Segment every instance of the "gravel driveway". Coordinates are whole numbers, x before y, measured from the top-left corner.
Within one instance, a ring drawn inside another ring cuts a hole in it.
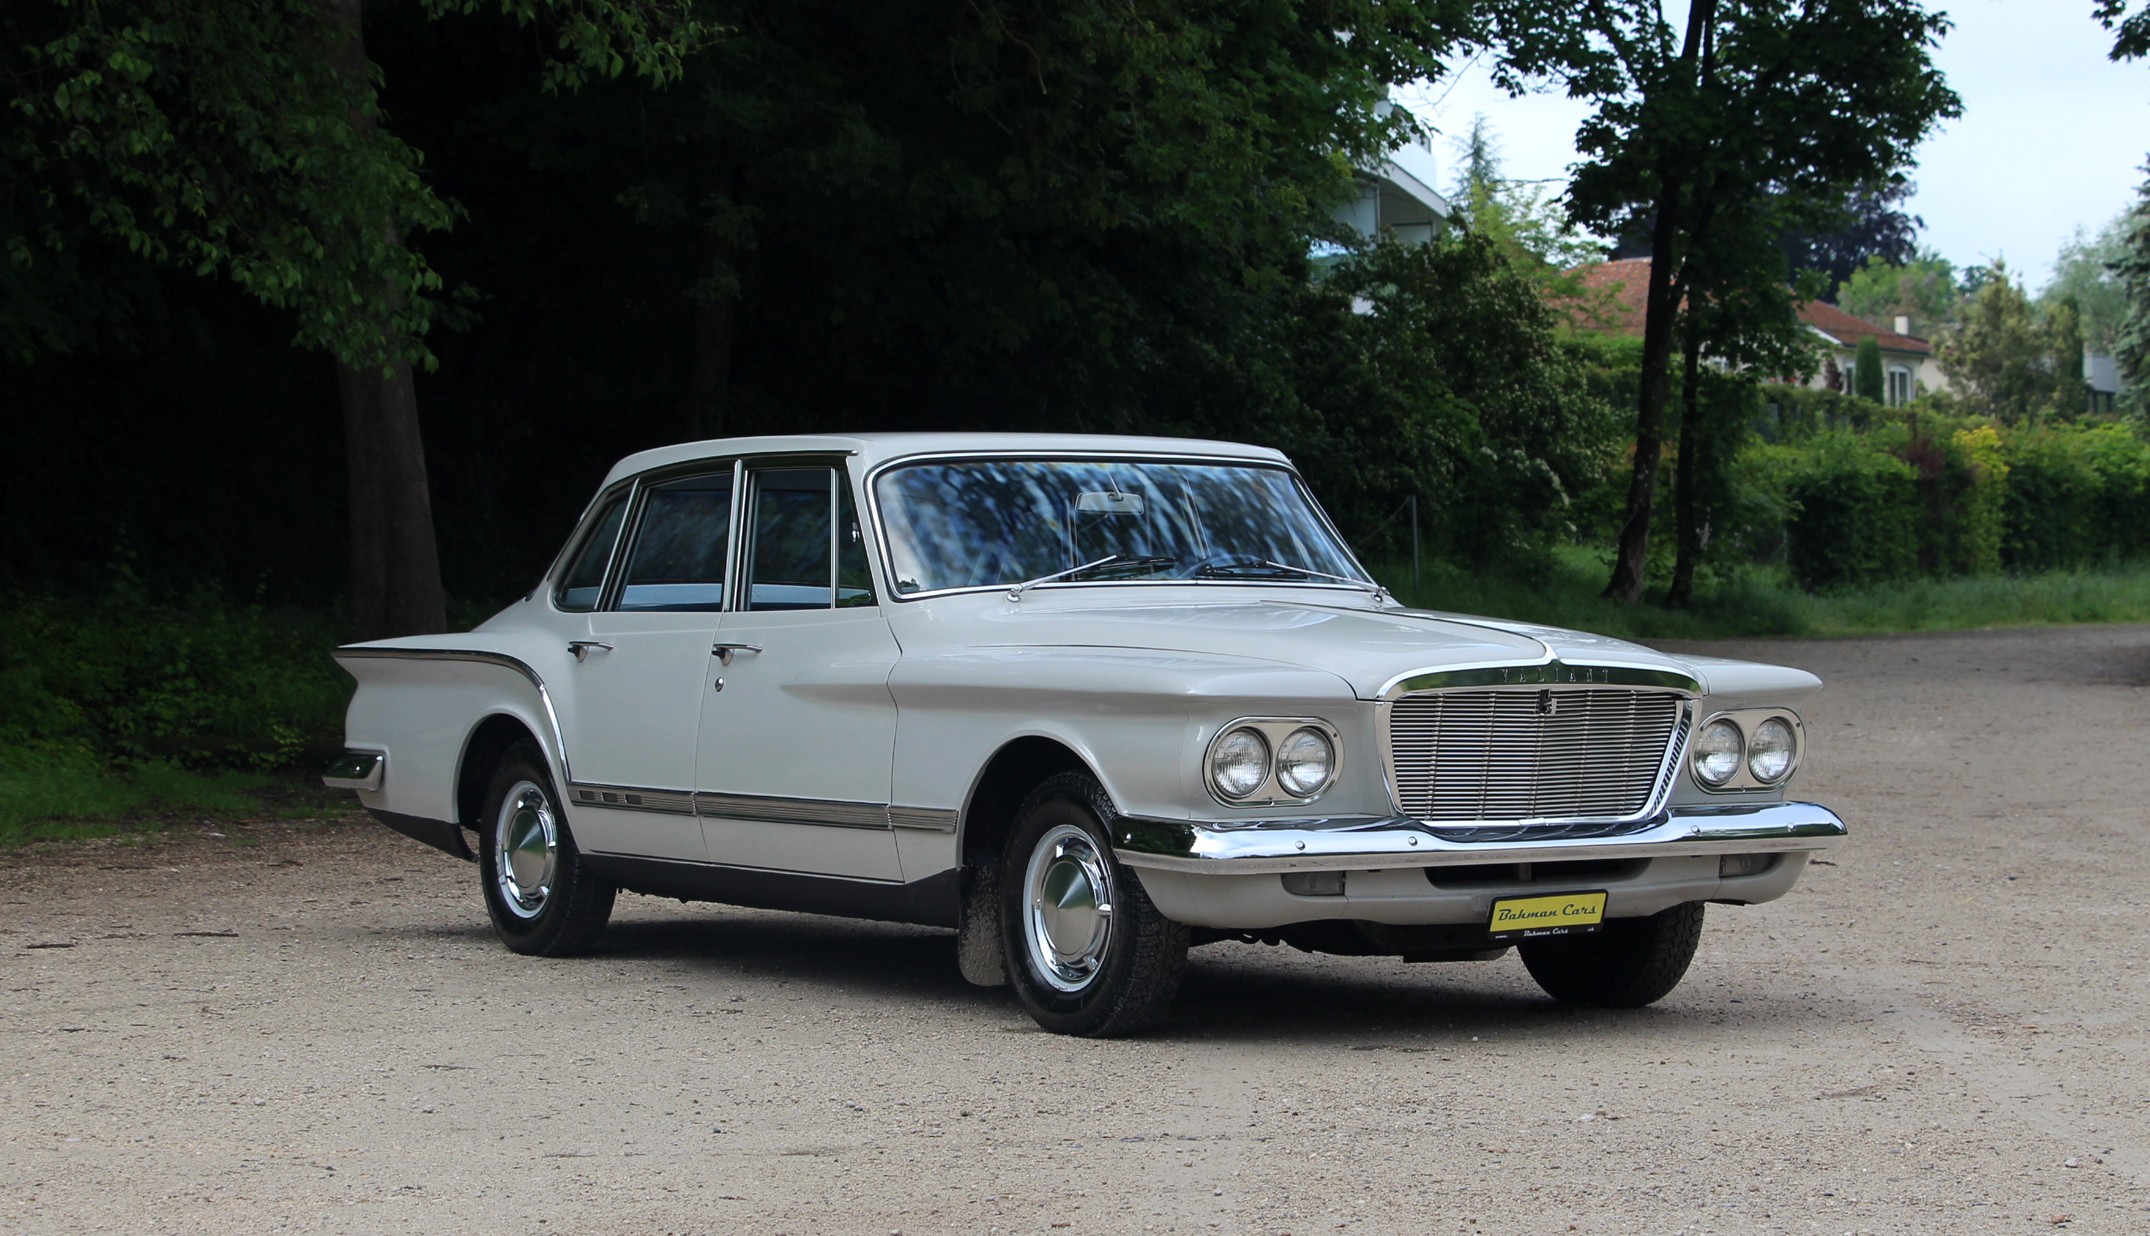
[[[1692,647],[1808,667],[1830,683],[1807,714],[1813,752],[1797,791],[1838,809],[1855,833],[1788,898],[1760,908],[1714,908],[1686,984],[1654,1009],[1619,1013],[1568,1010],[1541,997],[1517,961],[1421,966],[1228,945],[1197,951],[1173,1023],[1152,1038],[1099,1044],[1039,1033],[1010,996],[961,983],[949,933],[624,897],[604,954],[577,962],[519,959],[493,942],[470,867],[365,822],[179,830],[151,843],[79,842],[0,854],[0,1231],[945,1232],[1978,1232],[2150,1230],[2149,812],[2143,782],[2150,709],[2150,628],[2101,628]]]

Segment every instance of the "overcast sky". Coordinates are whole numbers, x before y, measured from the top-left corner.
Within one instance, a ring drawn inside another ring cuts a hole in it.
[[[2150,62],[2110,63],[2111,36],[2091,18],[2092,0],[1956,0],[1942,5],[1956,24],[1936,53],[1938,65],[1963,101],[1964,114],[1922,145],[1911,176],[1918,189],[1908,209],[1925,220],[1921,241],[1961,267],[2004,257],[2034,293],[2048,279],[2059,248],[2078,226],[2093,232],[2129,206],[2144,178],[2143,165],[2150,150]],[[1483,111],[1498,136],[1505,176],[1563,182],[1574,155],[1572,135],[1588,109],[1558,96],[1506,97],[1475,65],[1452,80],[1398,92],[1398,98],[1443,131],[1433,142],[1438,189],[1449,190],[1456,156],[1449,138],[1468,132],[1473,114]]]

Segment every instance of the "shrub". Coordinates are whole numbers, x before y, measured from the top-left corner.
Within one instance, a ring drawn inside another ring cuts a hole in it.
[[[267,769],[295,763],[334,742],[351,682],[327,655],[337,642],[339,621],[332,612],[273,609],[200,596],[178,604],[156,604],[124,580],[109,596],[92,599],[26,598],[0,604],[0,697],[9,701],[0,739],[10,750],[87,760],[124,772],[165,765],[197,769]]]
[[[2101,424],[2085,427],[2062,425],[2025,428],[2009,434],[2003,443],[2010,467],[2004,559],[2012,570],[2039,570],[2084,566],[2110,559],[2140,556],[2150,550],[2150,446],[2126,425]]]
[[[1816,591],[1853,587],[1908,576],[1917,569],[1920,504],[1915,469],[1894,455],[1877,449],[1865,436],[1840,432],[1819,436],[1799,457],[1786,479],[1785,492],[1791,512],[1787,528],[1787,565],[1799,586]]]

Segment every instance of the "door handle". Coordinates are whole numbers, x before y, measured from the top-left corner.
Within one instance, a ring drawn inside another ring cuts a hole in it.
[[[567,646],[579,663],[587,659],[590,652],[595,651],[612,651],[614,646],[606,642],[595,640],[575,640],[569,642]]]
[[[738,652],[759,653],[764,650],[759,646],[745,643],[727,642],[718,642],[713,645],[712,653],[719,658],[721,665],[729,666]]]

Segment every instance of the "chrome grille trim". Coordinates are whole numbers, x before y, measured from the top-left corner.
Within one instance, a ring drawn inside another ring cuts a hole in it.
[[[1400,812],[1435,826],[1520,826],[1636,822],[1656,816],[1669,797],[1694,720],[1694,696],[1658,681],[1627,686],[1505,686],[1398,693],[1384,703],[1381,731],[1392,793]]]

